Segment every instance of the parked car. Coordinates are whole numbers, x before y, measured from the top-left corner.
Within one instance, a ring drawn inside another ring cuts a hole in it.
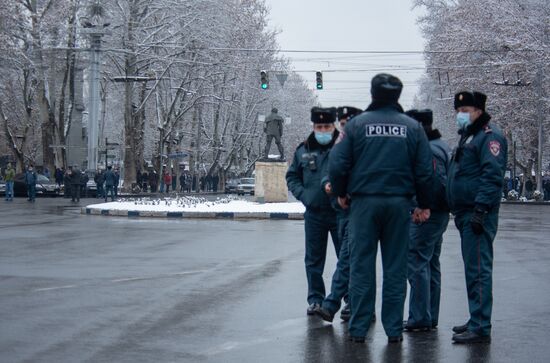
[[[239,179],[231,179],[227,181],[226,181],[224,190],[226,194],[237,193],[237,188],[239,183]]]
[[[237,194],[239,195],[243,195],[247,194],[254,195],[255,183],[255,179],[253,178],[241,178],[237,187]]]
[[[37,196],[58,196],[60,193],[60,187],[53,181],[48,178],[42,174],[37,174],[36,193]],[[24,179],[26,174],[22,173],[15,175],[14,182],[14,196],[27,196],[27,189],[26,184]]]
[[[0,178],[0,195],[4,195],[6,190],[6,185],[4,180],[1,175]]]

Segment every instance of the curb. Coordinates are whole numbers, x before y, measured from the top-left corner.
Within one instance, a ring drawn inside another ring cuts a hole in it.
[[[81,207],[81,214],[90,215],[113,216],[134,218],[137,217],[148,217],[174,219],[215,219],[238,220],[257,220],[261,219],[278,220],[303,220],[303,213],[282,213],[260,212],[174,212],[139,211],[127,210],[110,210],[95,208]]]

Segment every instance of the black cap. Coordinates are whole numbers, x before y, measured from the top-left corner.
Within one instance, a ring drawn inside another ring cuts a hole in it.
[[[371,84],[371,95],[373,100],[384,101],[390,101],[394,102],[398,100],[402,90],[403,86],[402,82],[398,78],[394,76],[389,74],[382,73],[377,75],[372,79]]]
[[[433,123],[433,114],[432,110],[428,109],[416,110],[418,109],[412,109],[406,112],[405,113],[405,114],[421,123],[422,125],[427,126],[431,126]]]
[[[313,107],[311,110],[311,121],[314,123],[320,123],[324,124],[329,123],[334,123],[336,119],[336,108],[333,107],[329,108]]]
[[[273,107],[271,111],[273,113],[278,113],[278,109],[275,107]]]
[[[477,108],[485,112],[485,105],[487,97],[486,95],[480,92],[474,91],[462,91],[455,94],[454,102],[454,106],[455,110],[462,106],[472,106]]]
[[[337,116],[338,120],[344,119],[344,118],[348,119],[354,116],[363,112],[362,110],[354,107],[348,106],[342,106],[344,107],[339,107],[337,110]]]

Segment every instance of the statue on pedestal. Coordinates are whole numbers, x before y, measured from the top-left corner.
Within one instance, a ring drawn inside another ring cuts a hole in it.
[[[278,108],[273,108],[270,114],[266,117],[264,125],[264,131],[266,135],[266,144],[263,157],[265,161],[270,159],[268,157],[272,141],[274,138],[279,151],[280,156],[278,160],[284,160],[284,150],[282,145],[281,140],[283,133],[283,125],[284,121],[282,117],[278,113]]]

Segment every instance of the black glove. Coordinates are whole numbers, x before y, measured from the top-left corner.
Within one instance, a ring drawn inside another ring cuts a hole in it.
[[[487,213],[488,212],[484,210],[476,207],[472,216],[470,220],[471,226],[474,233],[474,234],[479,235],[483,233],[484,231],[484,227],[483,225],[485,217]]]

